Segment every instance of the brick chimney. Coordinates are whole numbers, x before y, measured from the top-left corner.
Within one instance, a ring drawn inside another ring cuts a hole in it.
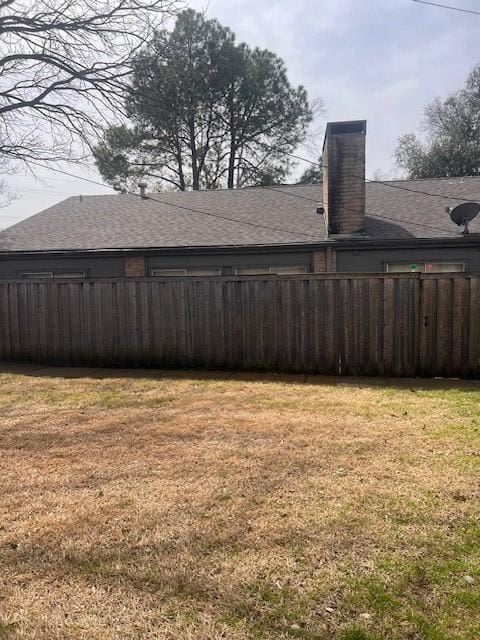
[[[365,155],[366,121],[341,122],[328,123],[323,148],[323,202],[326,226],[329,236],[342,238],[364,236],[365,212]]]

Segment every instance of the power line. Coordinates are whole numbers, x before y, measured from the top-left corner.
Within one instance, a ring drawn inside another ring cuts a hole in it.
[[[244,225],[285,233],[292,233],[306,237],[316,238],[318,241],[319,237],[315,234],[311,234],[295,230],[269,226],[212,213],[159,199],[150,194],[148,198],[162,204],[183,210]],[[439,231],[449,231],[449,229],[438,227],[424,223],[381,215],[366,212],[366,215],[391,221],[395,223],[402,222],[415,226],[419,226],[433,229]],[[367,180],[367,182],[376,183],[389,187],[398,188],[408,191],[433,197],[446,198],[450,200],[454,199],[468,202],[472,201],[456,196],[446,196],[442,194],[433,194],[404,187],[380,181]],[[67,175],[74,178],[107,188],[113,189],[113,187],[91,179],[81,176],[34,161],[32,164]],[[261,188],[273,191],[284,196],[297,198],[314,203],[318,206],[319,200],[283,191],[278,187],[272,187],[264,186],[259,188]],[[140,194],[130,191],[127,194],[140,198]]]
[[[448,200],[456,200],[462,202],[471,202],[472,198],[468,199],[457,196],[453,196],[441,194],[436,194],[420,190],[410,188],[385,181],[369,179],[363,175],[362,179],[371,184],[380,184],[388,188],[398,189],[431,197],[440,198]],[[318,162],[284,150],[274,146],[263,144],[264,151],[275,151],[317,167],[328,167],[321,162]],[[480,14],[480,12],[468,10],[432,2],[425,0],[412,0],[415,2],[469,13]],[[133,95],[139,95],[150,102],[154,103],[155,99],[150,95],[143,92],[136,88],[135,90],[129,89],[127,91]]]
[[[437,194],[411,188],[388,182],[365,178],[366,182],[374,184],[380,184],[386,187],[398,189],[431,197],[440,198],[450,200],[456,200],[464,202],[471,202],[472,198],[469,199],[454,195]],[[29,161],[29,163],[50,170],[78,179],[109,189],[114,190],[111,186],[85,177],[76,175],[67,171],[58,169],[36,161]],[[320,167],[323,164],[286,152],[286,154],[301,160]],[[133,192],[129,192],[133,195],[141,197]],[[301,196],[293,196],[297,198]]]
[[[72,194],[70,192],[54,190],[54,189],[47,187],[42,188],[44,189],[37,188],[21,187],[19,188],[14,188],[12,193],[31,194],[54,195],[63,195],[68,196]]]
[[[381,184],[386,187],[390,188],[403,190],[432,197],[441,198],[449,200],[457,200],[463,202],[471,202],[472,198],[468,199],[460,197],[441,194],[434,194],[424,191],[413,189],[403,186],[383,181],[370,179],[363,176],[362,179],[369,183]],[[301,156],[284,150],[277,147],[267,145],[263,145],[265,150],[276,151],[293,158],[307,163],[313,166],[322,167],[328,167],[328,165]],[[135,91],[129,90],[130,93],[139,95],[145,98],[149,101],[154,102],[152,96],[142,92],[137,89]],[[444,5],[438,5],[425,1],[425,4],[432,4],[435,6],[440,6],[446,8],[455,8]],[[412,1],[420,2],[424,0],[414,0]],[[472,12],[477,13],[480,15],[480,12]]]
[[[366,178],[366,182],[376,184],[382,185],[386,187],[398,189],[417,194],[428,196],[430,197],[446,199],[450,201],[453,200],[457,200],[463,202],[471,202],[473,198],[468,199],[455,195],[436,194],[420,190],[413,189],[400,185],[383,181],[373,180]]]
[[[387,220],[395,223],[402,222],[409,225],[418,226],[432,229],[438,231],[450,232],[452,230],[441,227],[439,227],[426,223],[416,222],[400,218],[394,218],[382,215],[377,213],[373,214],[366,213],[366,215],[375,218],[379,218]]]
[[[273,231],[285,233],[292,233],[303,236],[319,239],[319,235],[300,232],[297,230],[278,228],[229,217],[211,213],[185,206],[163,200],[160,200],[152,195],[147,198],[165,205],[195,213],[204,215],[254,227],[263,228]],[[76,175],[72,173],[52,167],[35,161],[33,164],[82,180],[107,188],[114,189],[112,187],[91,179]],[[141,198],[141,195],[137,193],[129,191],[128,194],[136,197]]]
[[[414,2],[435,7],[469,14],[480,15],[480,11],[462,8],[454,6],[446,5],[438,3],[425,0],[412,0]]]
[[[413,222],[413,221],[400,218],[394,218],[376,213],[365,212],[365,215],[369,217],[385,219],[395,223],[402,222],[406,224],[409,224],[422,227],[429,228],[439,231],[445,231],[447,232],[451,230],[444,228],[428,224],[429,223]],[[302,196],[284,191],[280,191],[280,189],[273,187],[267,187],[265,186],[261,188],[268,189],[274,191],[281,195],[286,195],[303,199],[309,201],[318,205],[318,200],[304,196]]]
[[[29,160],[27,164],[32,164],[46,169],[52,171],[65,175],[97,185],[114,191],[113,187],[92,179],[77,175],[67,171],[63,170],[35,161]]]
[[[202,214],[208,216],[246,225],[284,233],[291,233],[308,237],[319,239],[319,235],[301,232],[297,230],[278,228],[242,220],[232,218],[218,214],[213,214],[213,213],[195,209],[181,205],[172,203],[167,201],[161,200],[149,194],[148,198],[154,201],[158,202],[167,206],[171,206],[192,212]],[[132,192],[128,192],[133,195],[139,195]]]
[[[414,189],[391,182],[376,180],[365,177],[365,182],[372,184],[380,184],[386,187],[408,191],[412,193],[424,195],[431,197],[447,199],[448,200],[456,200],[464,202],[471,202],[473,198],[463,198],[459,196],[449,195],[428,192],[422,190]],[[294,158],[308,163],[314,166],[328,168],[328,165],[300,156],[284,151],[283,153]]]
[[[399,189],[402,190],[417,194],[424,195],[431,197],[440,198],[450,200],[457,200],[463,202],[471,202],[473,198],[463,198],[459,196],[441,194],[437,193],[433,193],[408,187],[390,182],[365,178],[364,178],[366,182],[372,184],[379,184],[389,188]],[[291,154],[288,152],[284,152],[285,154],[318,167],[323,167],[328,168],[328,165],[323,165],[323,164],[297,155]]]
[[[317,199],[315,199],[285,191],[280,191],[278,187],[272,187],[261,185],[257,188],[268,190],[279,193],[283,195],[303,200],[309,201],[317,204],[317,207],[322,202]],[[284,189],[283,184],[280,188]],[[296,185],[291,185],[294,186]]]

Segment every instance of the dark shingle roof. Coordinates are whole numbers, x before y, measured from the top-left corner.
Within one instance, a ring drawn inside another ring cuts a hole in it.
[[[0,234],[0,250],[14,251],[151,247],[247,246],[322,242],[327,239],[323,217],[315,212],[322,199],[322,185],[288,185],[269,188],[250,188],[234,191],[229,190],[151,194],[151,199],[143,200],[134,195],[118,195],[71,197],[11,227]],[[459,237],[462,230],[451,222],[444,207],[457,205],[464,199],[480,200],[480,177],[471,177],[380,183],[367,183],[366,230],[370,239],[447,238]],[[480,215],[470,226],[471,233],[480,233]]]

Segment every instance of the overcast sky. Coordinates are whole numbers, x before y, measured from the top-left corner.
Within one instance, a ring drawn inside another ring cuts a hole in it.
[[[424,106],[436,96],[443,96],[462,86],[469,71],[480,60],[477,54],[480,29],[480,16],[423,5],[410,0],[225,0],[190,0],[189,5],[217,18],[236,33],[238,39],[252,45],[271,49],[286,61],[291,83],[305,85],[310,98],[321,97],[326,107],[325,121],[367,119],[367,175],[371,176],[378,172],[383,176],[399,176],[393,156],[398,137],[405,132],[420,131]],[[30,176],[7,176],[10,188],[20,196],[7,207],[0,210],[0,227],[6,227],[71,195],[105,193],[113,191],[83,181],[41,170],[42,182]],[[459,7],[480,10],[480,0],[445,0],[445,4],[454,4]],[[81,172],[78,167],[67,167],[71,172],[102,181],[95,172]]]

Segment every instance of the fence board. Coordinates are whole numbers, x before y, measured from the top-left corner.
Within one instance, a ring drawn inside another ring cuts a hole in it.
[[[480,278],[471,278],[469,282],[469,301],[468,316],[469,320],[468,327],[468,332],[469,336],[468,343],[468,367],[467,376],[474,377],[480,375]],[[456,310],[458,323],[458,318],[462,310]]]
[[[308,274],[296,276],[223,277],[158,279],[148,278],[105,279],[82,281],[13,281],[0,283],[0,360],[61,364],[132,366],[185,366],[361,375],[480,376],[480,274]]]

